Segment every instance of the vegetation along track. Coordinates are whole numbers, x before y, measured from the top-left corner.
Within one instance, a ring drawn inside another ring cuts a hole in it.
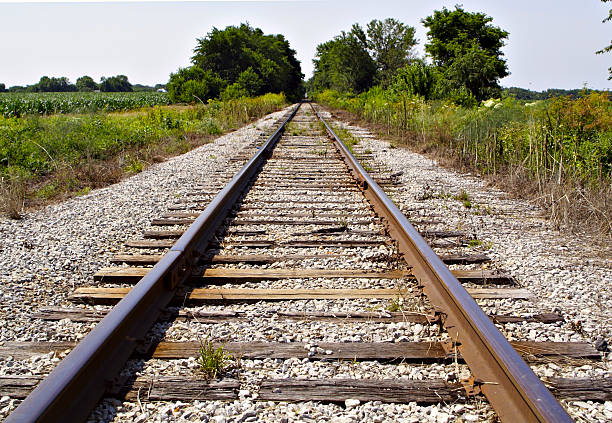
[[[585,343],[521,342],[508,343],[494,325],[527,320],[548,324],[560,320],[560,315],[543,314],[529,317],[484,315],[473,298],[511,298],[520,301],[529,297],[528,291],[514,287],[512,277],[473,267],[490,259],[481,255],[436,255],[424,239],[443,247],[445,238],[460,236],[452,232],[427,231],[420,221],[420,235],[378,186],[393,186],[393,177],[380,168],[368,175],[351,152],[318,116],[315,107],[304,103],[291,111],[270,138],[261,137],[205,186],[199,186],[171,207],[168,214],[151,222],[156,230],[145,232],[143,239],[127,242],[125,251],[115,257],[116,267],[101,269],[95,276],[97,287],[76,289],[71,299],[96,308],[43,308],[35,317],[50,320],[101,321],[80,343],[8,343],[0,348],[0,355],[24,358],[41,353],[73,349],[44,380],[29,376],[5,376],[0,379],[3,393],[19,399],[29,395],[6,421],[85,421],[104,396],[136,402],[141,410],[153,410],[157,401],[212,403],[230,401],[274,407],[277,403],[313,401],[344,404],[347,410],[366,400],[375,404],[382,420],[395,420],[381,404],[416,403],[445,405],[437,421],[448,419],[448,413],[475,410],[493,418],[488,403],[504,421],[570,421],[569,416],[524,361],[585,359],[598,360],[601,354]],[[591,380],[560,378],[547,382],[557,397],[586,400],[608,400],[610,389]],[[255,421],[261,416],[256,406],[244,412],[241,421]],[[470,266],[449,270],[445,263]],[[356,154],[367,162],[368,153]],[[215,415],[214,408],[203,411]]]

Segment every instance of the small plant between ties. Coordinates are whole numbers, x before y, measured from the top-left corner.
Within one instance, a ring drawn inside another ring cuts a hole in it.
[[[453,197],[456,200],[461,201],[464,207],[467,208],[471,208],[472,206],[471,201],[469,196],[465,190],[462,190],[459,194]]]
[[[207,338],[203,341],[200,341],[200,347],[197,361],[200,366],[200,369],[204,374],[207,379],[213,379],[217,377],[221,374],[228,368],[233,357],[232,355],[226,353],[223,346],[215,348],[212,341]]]
[[[387,311],[392,312],[398,312],[403,310],[403,300],[398,294],[398,296],[391,300],[388,305],[387,307]]]

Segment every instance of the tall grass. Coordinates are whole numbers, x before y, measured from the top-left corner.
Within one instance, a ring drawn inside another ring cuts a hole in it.
[[[1,196],[5,211],[14,216],[18,204],[31,203],[35,200],[46,200],[71,192],[77,192],[115,182],[125,173],[137,173],[157,157],[183,153],[196,146],[208,141],[211,136],[226,132],[281,108],[287,102],[282,94],[269,94],[256,98],[247,98],[186,107],[166,106],[157,106],[126,113],[100,113],[41,116],[31,115],[23,117],[0,118],[0,177],[2,184]]]
[[[457,164],[494,177],[508,188],[523,196],[535,198],[550,211],[554,219],[565,224],[581,226],[593,224],[608,234],[612,233],[611,191],[612,161],[612,103],[608,94],[594,93],[575,100],[565,97],[544,101],[525,103],[509,98],[502,100],[490,100],[471,110],[441,101],[427,102],[419,98],[376,87],[357,96],[331,91],[325,91],[316,95],[316,100],[331,107],[347,110],[370,122],[380,125],[383,131],[406,144],[418,145],[425,150],[435,150],[438,154],[451,159]]]

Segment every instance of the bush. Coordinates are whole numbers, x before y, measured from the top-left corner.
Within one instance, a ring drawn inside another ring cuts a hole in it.
[[[168,95],[172,102],[179,102],[190,103],[198,100],[204,103],[208,100],[219,97],[220,92],[228,83],[209,70],[207,71],[195,66],[190,67],[179,69],[179,71],[170,75],[170,79],[167,85]]]

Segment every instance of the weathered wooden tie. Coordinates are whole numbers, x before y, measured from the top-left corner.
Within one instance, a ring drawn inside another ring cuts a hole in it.
[[[412,272],[405,270],[391,270],[369,271],[346,269],[261,269],[257,268],[245,269],[219,268],[208,268],[201,274],[194,273],[191,281],[208,283],[217,282],[233,282],[237,283],[253,281],[288,279],[321,278],[368,278],[389,279],[412,278]],[[136,283],[149,272],[151,268],[139,267],[113,267],[100,269],[94,276],[94,280],[105,282],[128,283]],[[454,270],[453,273],[459,281],[480,284],[487,284],[508,285],[513,284],[513,279],[509,276],[490,271],[476,270]]]
[[[175,298],[173,304],[178,305],[191,305],[215,303],[299,300],[323,300],[358,299],[362,298],[369,299],[394,299],[400,296],[409,297],[419,295],[415,293],[410,293],[394,289],[254,289],[222,288],[198,288],[183,294],[178,294]],[[115,304],[119,301],[129,292],[130,288],[104,288],[87,287],[79,288],[69,297],[70,301],[90,304],[111,305]],[[474,299],[485,299],[508,298],[526,300],[532,299],[533,295],[526,289],[470,288],[466,290]]]
[[[323,321],[339,325],[355,322],[391,323],[402,322],[428,324],[438,322],[433,316],[418,312],[390,312],[386,311],[376,312],[279,312],[262,313],[256,317],[290,321]],[[170,312],[162,312],[159,321],[169,321],[176,320],[181,321],[192,320],[206,324],[220,324],[228,322],[251,320],[251,316],[245,312],[228,310],[218,311],[206,311],[200,310],[192,311],[181,310]],[[31,318],[47,320],[60,320],[67,319],[78,322],[96,322],[100,320],[108,313],[104,310],[95,310],[79,308],[45,307],[32,314]],[[525,322],[552,323],[561,322],[565,319],[560,315],[555,313],[544,313],[531,316],[488,315],[493,321],[500,324]]]

